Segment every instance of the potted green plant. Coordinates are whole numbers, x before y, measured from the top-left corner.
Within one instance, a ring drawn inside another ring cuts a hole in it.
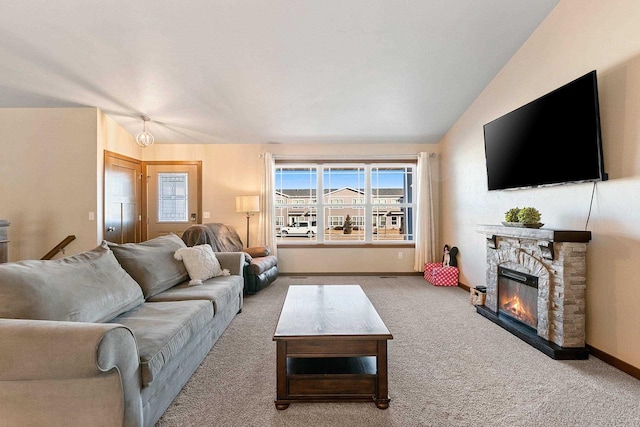
[[[505,214],[505,221],[511,223],[517,223],[519,222],[518,217],[518,213],[520,212],[520,208],[516,207],[508,210]]]
[[[528,207],[520,208],[516,207],[508,210],[505,214],[505,221],[502,225],[516,227],[539,228],[544,225],[540,222],[541,216],[540,212],[534,207]]]
[[[536,208],[532,207],[526,207],[521,209],[518,213],[518,221],[526,227],[535,228],[540,228],[543,224],[540,223],[541,218],[541,214]]]

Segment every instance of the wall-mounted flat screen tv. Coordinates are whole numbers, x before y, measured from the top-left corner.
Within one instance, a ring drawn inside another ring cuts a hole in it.
[[[603,159],[596,70],[589,73],[509,113],[488,123],[484,127],[485,155],[489,190],[513,189],[590,181],[602,181],[607,179]]]

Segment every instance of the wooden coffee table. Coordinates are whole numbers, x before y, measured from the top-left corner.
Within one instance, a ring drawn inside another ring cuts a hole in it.
[[[387,409],[389,405],[387,363],[387,340],[394,338],[359,285],[291,285],[288,290],[273,338],[277,346],[277,398],[275,402],[276,409],[285,410],[292,402],[366,401],[375,403],[378,408]]]

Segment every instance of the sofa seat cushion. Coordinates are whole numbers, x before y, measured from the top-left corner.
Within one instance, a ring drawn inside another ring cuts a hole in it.
[[[169,301],[202,300],[210,301],[213,303],[214,315],[224,309],[229,303],[235,299],[235,296],[243,292],[243,280],[241,276],[230,276],[220,276],[206,280],[200,286],[190,286],[187,281],[166,291],[151,297],[148,301],[152,302]]]
[[[142,289],[145,299],[180,283],[188,278],[188,274],[182,262],[175,259],[174,254],[177,250],[186,247],[183,241],[174,234],[161,236],[139,243],[131,243],[119,244],[111,242],[107,243],[124,269],[132,276]]]
[[[42,320],[88,322],[105,322],[143,303],[144,299],[139,286],[120,265],[106,245],[101,245],[95,249],[60,259],[54,260],[29,260],[0,264],[0,318],[12,318]]]
[[[257,257],[253,258],[249,266],[249,270],[253,275],[258,275],[268,270],[277,265],[277,257],[272,255],[262,257]]]
[[[146,302],[114,319],[110,322],[121,324],[131,329],[137,341],[142,375],[143,386],[149,385],[168,362],[174,357],[178,357],[183,349],[198,333],[207,328],[213,317],[213,308],[208,301],[192,301],[154,302]]]

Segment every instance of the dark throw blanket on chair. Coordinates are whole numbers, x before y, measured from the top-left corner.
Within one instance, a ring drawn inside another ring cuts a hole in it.
[[[188,247],[203,244],[209,244],[215,252],[239,252],[243,251],[243,244],[239,236],[235,230],[224,224],[220,223],[211,223],[204,225],[194,225],[187,228],[183,234],[182,239]]]
[[[244,252],[245,262],[244,270],[245,292],[250,295],[254,294],[274,281],[278,275],[277,257],[269,254],[270,250],[266,246],[243,249],[243,243],[234,228],[221,223],[194,224],[185,230],[182,236],[182,240],[188,247],[204,244],[209,244],[215,252]]]

